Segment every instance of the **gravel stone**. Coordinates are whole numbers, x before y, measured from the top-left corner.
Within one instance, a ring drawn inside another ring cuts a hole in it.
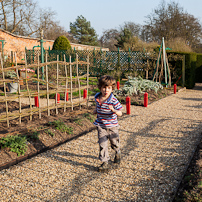
[[[192,154],[198,143],[201,137],[202,127],[202,94],[200,90],[187,90],[172,95],[151,104],[146,108],[138,106],[131,106],[131,115],[119,117],[122,158],[121,164],[117,167],[110,163],[111,169],[106,173],[101,173],[97,172],[97,168],[100,164],[98,158],[99,148],[96,130],[90,132],[85,135],[39,155],[0,172],[0,201],[4,202],[9,201],[47,201],[52,202],[59,201],[63,202],[82,201],[92,202],[103,201],[117,202],[132,201],[170,201],[175,192]],[[110,157],[113,162],[114,153],[109,146]]]

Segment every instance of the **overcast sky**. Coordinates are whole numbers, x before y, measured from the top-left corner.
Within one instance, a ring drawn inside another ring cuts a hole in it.
[[[98,35],[101,36],[103,31],[108,29],[117,28],[125,22],[132,22],[143,25],[147,15],[151,14],[153,10],[157,8],[162,1],[163,0],[38,0],[39,8],[50,8],[57,13],[56,20],[60,21],[60,25],[64,27],[68,32],[70,29],[70,22],[74,23],[77,17],[78,16],[82,15],[91,23],[91,27],[93,27]],[[182,8],[190,14],[199,19],[202,25],[202,0],[175,0]],[[167,2],[172,2],[169,0],[164,0]]]

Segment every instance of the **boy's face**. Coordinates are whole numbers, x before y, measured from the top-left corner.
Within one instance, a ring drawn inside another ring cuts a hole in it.
[[[112,86],[102,86],[101,89],[102,96],[105,98],[108,98],[112,92]]]

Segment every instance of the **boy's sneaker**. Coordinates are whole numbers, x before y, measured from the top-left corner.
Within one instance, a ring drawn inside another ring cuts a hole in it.
[[[121,159],[121,152],[119,152],[115,154],[114,163],[120,163]]]
[[[108,171],[109,167],[108,162],[103,162],[99,168],[98,166],[98,171],[101,172],[103,172]]]

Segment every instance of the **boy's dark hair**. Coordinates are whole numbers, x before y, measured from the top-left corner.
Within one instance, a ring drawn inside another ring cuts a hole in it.
[[[112,90],[114,90],[116,85],[116,80],[111,76],[105,75],[101,77],[98,81],[98,88],[101,89],[101,87],[110,86],[112,86]]]

